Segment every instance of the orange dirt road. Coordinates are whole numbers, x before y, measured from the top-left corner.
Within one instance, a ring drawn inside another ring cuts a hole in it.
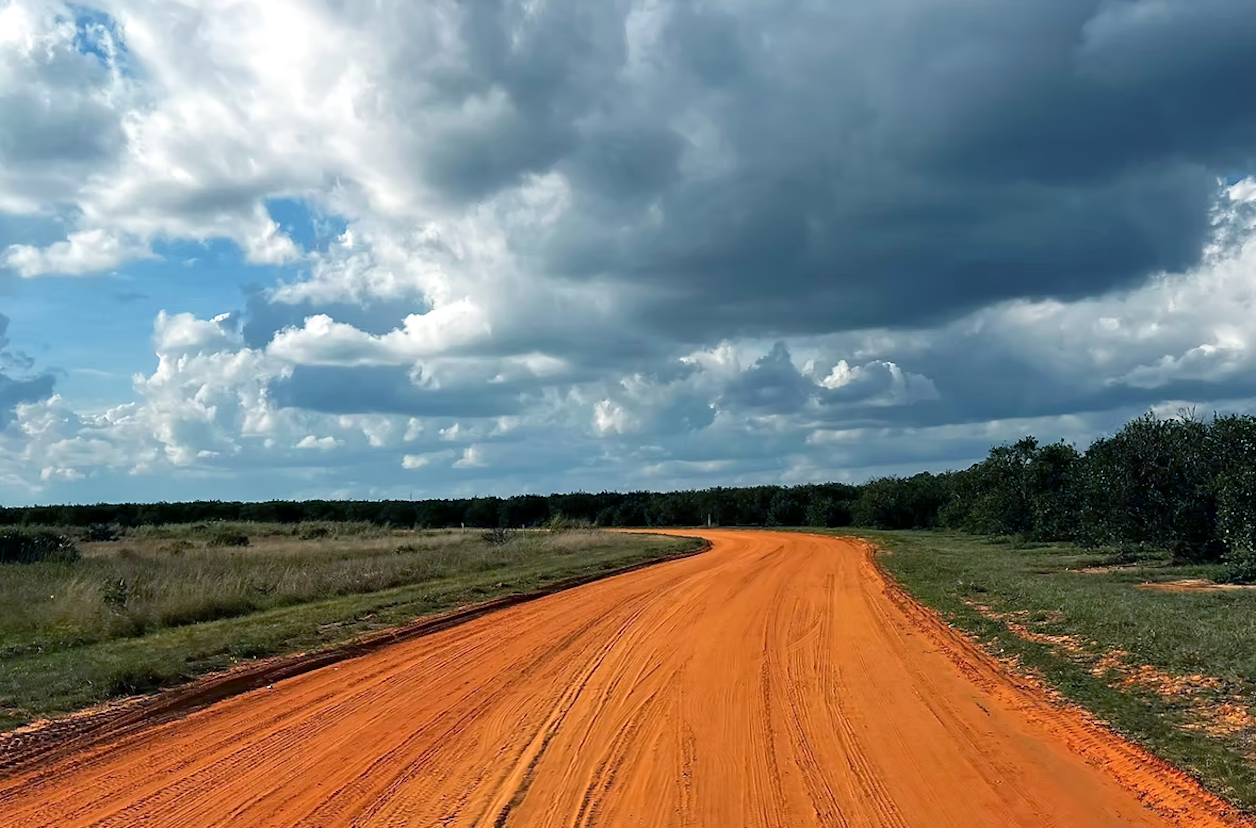
[[[902,826],[971,828],[1226,825],[1219,804],[1186,778],[1067,710],[1058,710],[886,584],[866,547],[855,541],[763,532],[701,531],[715,542],[712,551],[564,592],[248,693],[85,753],[0,779],[0,826],[40,826],[593,826]]]

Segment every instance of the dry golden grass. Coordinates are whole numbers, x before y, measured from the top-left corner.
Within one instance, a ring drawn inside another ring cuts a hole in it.
[[[481,530],[394,531],[366,524],[205,524],[142,528],[111,542],[80,542],[81,558],[73,563],[0,564],[0,726],[171,683],[251,657],[321,646],[367,630],[408,621],[422,614],[657,558],[695,546],[693,540],[584,530],[512,532],[494,539]],[[247,545],[218,545],[247,535]]]
[[[481,530],[390,530],[351,524],[346,527],[300,524],[294,527],[236,524],[225,527],[144,527],[113,542],[81,542],[82,557],[77,563],[13,565],[0,568],[0,604],[11,609],[0,622],[0,645],[48,646],[69,640],[79,643],[142,635],[155,630],[241,615],[276,607],[439,580],[463,573],[485,572],[523,564],[539,555],[571,555],[588,551],[610,536],[597,531],[515,532],[505,544],[487,543]],[[214,545],[223,534],[248,536],[247,546]]]

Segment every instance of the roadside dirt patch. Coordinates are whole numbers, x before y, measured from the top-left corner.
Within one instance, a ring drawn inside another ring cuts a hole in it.
[[[1137,585],[1136,588],[1140,589],[1173,593],[1214,592],[1229,591],[1242,591],[1256,589],[1256,584],[1220,584],[1204,579],[1194,578],[1196,579],[1183,579],[1165,582],[1149,582]]]
[[[1220,679],[1199,674],[1187,675],[1175,675],[1146,664],[1119,668],[1118,671],[1124,673],[1121,683],[1126,686],[1131,686],[1149,690],[1167,698],[1190,696],[1196,696],[1205,691],[1218,691],[1224,686]]]
[[[1256,738],[1256,720],[1247,701],[1250,694],[1235,689],[1218,678],[1201,674],[1174,674],[1147,664],[1130,664],[1128,651],[1120,650],[1097,651],[1098,641],[1086,642],[1076,636],[1046,633],[1030,629],[1025,624],[1031,617],[1039,623],[1058,623],[1064,619],[1058,611],[1032,611],[998,612],[986,605],[965,601],[985,617],[1000,621],[1014,634],[1023,639],[1046,645],[1078,662],[1091,661],[1088,672],[1116,688],[1154,693],[1162,698],[1185,704],[1185,729],[1198,730],[1214,737],[1231,738]],[[1022,670],[1018,660],[1001,657],[1010,670]]]
[[[1250,736],[1256,726],[1256,721],[1253,717],[1250,708],[1240,698],[1202,705],[1202,716],[1184,726],[1190,729],[1198,729],[1214,737]]]
[[[1107,574],[1116,572],[1127,571],[1139,568],[1140,564],[1103,565],[1073,568],[1069,568],[1063,571],[1079,574]]]
[[[1030,629],[1026,624],[1032,619],[1040,623],[1060,623],[1064,617],[1058,610],[1038,611],[1025,610],[1010,612],[998,612],[987,605],[965,600],[965,603],[987,618],[1000,621],[1012,632],[1022,639],[1058,648],[1070,653],[1079,654],[1087,653],[1086,642],[1075,636],[1064,634],[1054,634]]]

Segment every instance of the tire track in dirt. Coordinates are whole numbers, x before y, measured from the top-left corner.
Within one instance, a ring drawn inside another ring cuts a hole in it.
[[[44,759],[0,777],[0,826],[79,828],[111,826],[454,826],[569,828],[604,826],[838,826],[842,828],[929,828],[1234,826],[1242,823],[1189,778],[1018,679],[909,598],[879,569],[869,548],[854,540],[762,532],[702,531],[715,543],[710,551],[555,594],[322,667],[224,701],[142,730],[128,724],[110,741],[73,754],[43,746]]]

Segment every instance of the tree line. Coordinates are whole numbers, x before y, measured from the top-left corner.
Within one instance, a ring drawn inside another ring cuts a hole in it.
[[[943,528],[988,535],[1013,535],[1032,540],[1073,542],[1086,547],[1113,547],[1133,555],[1142,550],[1168,550],[1178,562],[1250,559],[1256,552],[1256,416],[1216,415],[1209,421],[1184,411],[1178,417],[1162,418],[1150,413],[1129,422],[1116,434],[1096,440],[1084,453],[1063,442],[1042,445],[1033,436],[993,448],[986,459],[965,470],[936,475],[880,478],[863,486],[852,513],[854,524],[879,528]]]
[[[992,448],[987,458],[965,470],[874,479],[860,486],[835,483],[792,486],[721,487],[677,492],[578,493],[408,501],[312,501],[137,503],[0,508],[0,525],[136,525],[224,520],[293,523],[304,521],[363,521],[400,527],[523,527],[544,525],[559,517],[606,526],[666,526],[721,525],[837,527],[854,526],[889,529],[950,529],[985,535],[1014,535],[1033,540],[1074,542],[1086,546],[1168,550],[1181,562],[1256,557],[1256,416],[1216,415],[1210,421],[1185,412],[1171,419],[1145,414],[1082,451],[1062,442],[1043,444],[1032,437]]]
[[[116,525],[127,526],[218,521],[251,521],[277,523],[297,523],[307,521],[354,521],[401,527],[439,528],[464,526],[482,528],[543,526],[558,518],[611,527],[630,526],[659,527],[707,524],[767,526],[843,526],[851,524],[851,510],[859,495],[860,487],[838,483],[793,486],[720,487],[697,491],[576,493],[457,499],[363,501],[327,500],[252,502],[219,501],[101,504],[0,508],[0,525],[50,525],[67,526]]]

